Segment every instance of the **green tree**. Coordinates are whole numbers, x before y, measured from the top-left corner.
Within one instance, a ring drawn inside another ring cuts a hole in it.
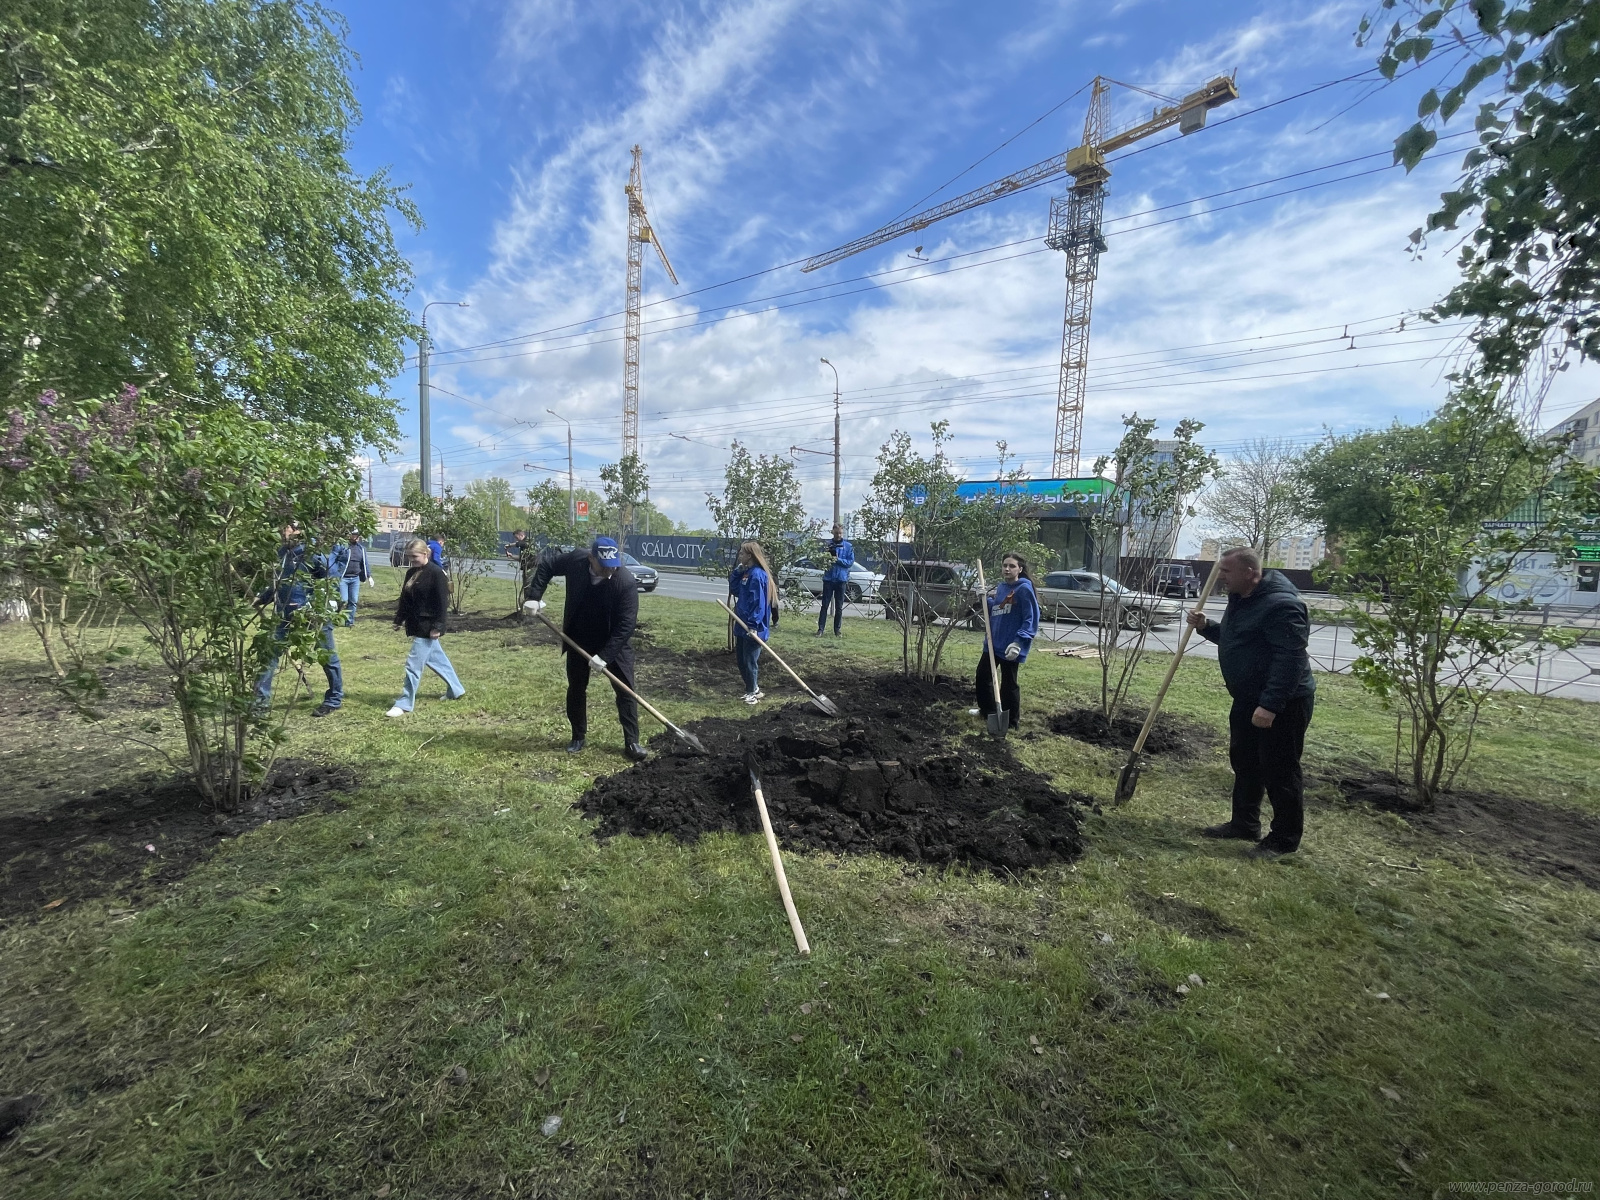
[[[265,777],[282,736],[280,715],[299,689],[280,686],[276,708],[260,712],[253,702],[253,683],[269,659],[280,653],[289,678],[320,658],[319,634],[335,596],[332,579],[313,583],[309,600],[280,630],[271,600],[277,564],[278,530],[291,522],[304,530],[311,546],[325,551],[365,520],[359,473],[335,444],[313,440],[223,406],[197,416],[127,388],[111,400],[67,400],[50,391],[5,412],[0,446],[0,570],[51,581],[69,593],[91,579],[94,598],[112,602],[147,635],[169,676],[193,776],[208,801],[233,808]],[[96,680],[79,676],[79,701],[92,713]]]
[[[1586,0],[1383,0],[1378,14],[1362,20],[1359,38],[1383,37],[1379,66],[1386,78],[1443,54],[1453,57],[1446,83],[1423,94],[1416,123],[1395,141],[1395,159],[1411,170],[1438,142],[1438,131],[1479,94],[1494,89],[1472,115],[1480,143],[1465,155],[1460,180],[1411,238],[1418,248],[1433,231],[1454,230],[1465,215],[1475,214],[1478,224],[1461,249],[1462,281],[1432,310],[1437,317],[1470,317],[1480,322],[1474,341],[1480,369],[1491,377],[1517,378],[1545,344],[1556,339],[1590,359],[1600,358],[1600,192],[1594,163],[1600,160],[1600,74],[1594,69],[1600,33],[1600,2]]]
[[[575,540],[567,489],[553,480],[541,481],[525,493],[528,503],[526,507],[526,526],[530,541],[542,541],[547,544],[565,544]]]
[[[1303,527],[1298,492],[1300,453],[1288,440],[1259,438],[1247,444],[1243,452],[1228,461],[1210,487],[1201,495],[1199,506],[1209,528],[1216,536],[1256,548],[1266,564],[1281,538],[1298,534]]]
[[[194,407],[236,405],[252,417],[312,422],[347,444],[391,445],[397,430],[385,382],[402,367],[400,341],[411,325],[397,297],[411,277],[392,240],[390,213],[416,222],[415,210],[382,173],[359,178],[348,163],[349,129],[357,119],[343,23],[310,0],[16,0],[0,9],[0,58],[7,81],[0,98],[0,402],[20,402],[43,386],[74,396],[111,394],[123,381],[165,380],[166,395]]]
[[[491,477],[484,480],[475,480],[468,483],[465,490],[465,495],[483,506],[498,529],[520,527],[519,523],[525,520],[527,515],[524,509],[515,504],[513,489],[508,481],[498,477]]]
[[[737,439],[732,444],[722,496],[707,492],[706,505],[721,537],[738,541],[752,540],[762,544],[780,584],[785,569],[815,541],[818,526],[806,517],[800,484],[792,461],[779,455],[753,455]],[[726,575],[734,563],[709,557],[701,559],[702,574]],[[793,601],[792,591],[784,593]]]
[[[450,564],[451,611],[459,616],[470,592],[489,574],[492,564],[500,558],[501,550],[492,510],[479,498],[455,493],[453,487],[447,485],[443,498],[428,497],[414,490],[406,506],[417,515],[417,537],[438,539]]]
[[[1492,683],[1557,633],[1521,626],[1512,618],[1520,606],[1498,599],[1497,590],[1531,553],[1566,557],[1578,530],[1595,527],[1600,507],[1600,474],[1567,457],[1563,442],[1532,437],[1505,409],[1493,389],[1464,387],[1425,425],[1357,435],[1321,449],[1309,468],[1314,508],[1331,528],[1343,528],[1342,563],[1329,577],[1362,652],[1353,665],[1353,675],[1397,717],[1397,771],[1419,807],[1431,807],[1469,758],[1478,717]],[[1350,516],[1375,499],[1374,517],[1352,521]],[[1349,462],[1363,469],[1342,476],[1339,467]]]
[[[620,541],[635,529],[637,509],[644,501],[649,489],[649,478],[646,468],[637,454],[629,452],[618,463],[601,465],[599,472],[608,509],[608,522],[600,528],[616,530]]]
[[[1101,589],[1095,630],[1101,675],[1100,711],[1108,725],[1114,722],[1126,701],[1147,646],[1155,566],[1172,552],[1185,521],[1195,514],[1191,501],[1220,468],[1217,459],[1195,441],[1204,424],[1188,419],[1177,422],[1171,438],[1159,443],[1154,437],[1157,422],[1134,413],[1123,418],[1124,434],[1114,454],[1100,457],[1094,464],[1095,475],[1109,475],[1114,486],[1104,502],[1092,509],[1087,525],[1090,536],[1112,562],[1102,562],[1102,573],[1118,576]]]

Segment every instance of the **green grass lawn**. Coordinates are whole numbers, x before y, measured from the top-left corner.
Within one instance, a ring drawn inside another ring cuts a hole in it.
[[[797,959],[759,838],[596,841],[571,804],[594,777],[626,767],[609,694],[592,689],[590,753],[567,757],[560,659],[513,627],[447,637],[469,697],[446,705],[431,682],[414,716],[388,720],[406,644],[372,600],[354,630],[340,630],[347,707],[325,722],[294,716],[288,753],[353,764],[364,782],[343,812],[265,826],[234,840],[132,917],[113,900],[72,906],[0,930],[0,1093],[46,1092],[49,1106],[0,1152],[0,1195],[11,1197],[859,1197],[1050,1196],[1389,1197],[1484,1180],[1595,1180],[1600,1173],[1600,901],[1592,890],[1536,876],[1340,800],[1328,778],[1391,758],[1393,721],[1345,678],[1323,678],[1307,753],[1312,799],[1302,853],[1269,863],[1191,833],[1226,814],[1225,701],[1213,663],[1182,668],[1170,707],[1219,730],[1217,748],[1198,761],[1147,768],[1135,801],[1088,820],[1083,859],[1021,879],[913,867],[892,859],[789,853],[786,866],[814,951]],[[1600,814],[1594,707],[1493,700],[1470,785]],[[1098,667],[1037,652],[1025,666],[1022,758],[1066,788],[1110,796],[1119,757],[1046,732],[1048,714],[1090,697]],[[808,620],[784,621],[776,641],[802,670],[897,670],[899,642],[881,622],[851,622],[842,641],[810,639]],[[640,606],[652,645],[682,649],[720,646],[725,628],[711,605],[647,595]],[[746,714],[730,655],[725,695],[684,694],[643,649],[640,682],[674,721]],[[29,753],[42,761],[104,735],[57,720]],[[27,630],[0,630],[0,670],[37,671]],[[979,643],[965,632],[951,638],[949,667],[969,673]],[[95,761],[132,774],[146,753],[125,745]],[[476,604],[509,611],[510,586],[490,582]],[[769,664],[762,680],[774,701],[795,691]],[[1146,666],[1145,694],[1165,660]]]

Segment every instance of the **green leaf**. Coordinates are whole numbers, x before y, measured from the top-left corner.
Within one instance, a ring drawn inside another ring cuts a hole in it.
[[[1440,100],[1437,90],[1431,89],[1420,98],[1417,115],[1419,119],[1425,119],[1439,108]]]
[[[1403,164],[1408,173],[1419,163],[1424,156],[1438,142],[1437,133],[1418,123],[1395,140],[1394,163]]]

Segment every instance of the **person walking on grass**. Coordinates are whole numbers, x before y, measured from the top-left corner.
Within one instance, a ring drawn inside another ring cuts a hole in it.
[[[1187,619],[1198,634],[1218,645],[1218,663],[1231,700],[1229,757],[1234,774],[1231,819],[1200,831],[1205,837],[1256,841],[1252,854],[1269,858],[1298,850],[1303,832],[1303,784],[1301,764],[1306,732],[1312,717],[1315,687],[1308,654],[1309,621],[1306,605],[1296,588],[1278,570],[1263,570],[1255,550],[1243,547],[1224,551],[1218,571],[1219,582],[1229,597],[1221,623],[1196,610]],[[1271,832],[1261,837],[1260,810],[1263,791],[1273,805]]]
[[[1000,703],[1008,711],[1011,728],[1020,725],[1020,690],[1018,672],[1028,653],[1039,626],[1040,607],[1026,561],[1019,553],[1008,553],[1001,560],[1001,579],[984,599],[989,608],[989,628],[994,658],[1000,673]],[[988,641],[981,654],[974,686],[979,712],[986,717],[996,711]]]
[[[585,748],[587,727],[587,690],[592,670],[608,671],[630,689],[634,684],[634,659],[631,638],[637,626],[638,594],[637,580],[623,564],[620,548],[612,537],[596,537],[588,549],[542,556],[525,591],[524,611],[537,615],[545,610],[544,593],[555,575],[564,576],[566,592],[562,624],[563,632],[584,650],[581,655],[563,643],[567,678],[566,711],[573,735],[566,751],[575,755]],[[643,761],[649,755],[640,742],[638,706],[633,696],[614,684],[617,711],[624,738],[624,756],[633,761]]]
[[[312,603],[312,581],[330,577],[327,557],[310,554],[298,525],[284,526],[273,583],[256,597],[255,604],[259,609],[273,603],[277,620],[273,635],[274,644],[281,647],[286,639],[289,623],[295,614]],[[322,652],[319,657],[325,673],[327,688],[321,703],[312,712],[313,717],[322,718],[341,708],[343,695],[341,663],[335,647],[332,623],[324,618],[320,623],[319,640]],[[270,706],[276,672],[281,660],[281,651],[275,651],[255,685],[252,709],[256,715],[264,715]]]
[[[737,664],[746,690],[742,698],[746,704],[754,705],[765,696],[759,687],[759,656],[773,624],[779,594],[764,548],[754,541],[744,541],[740,547],[736,565],[730,577],[730,599],[736,615],[748,629],[736,625],[734,632]]]
[[[433,562],[429,544],[421,539],[412,539],[405,548],[405,561],[408,566],[393,621],[395,628],[403,628],[412,641],[406,661],[403,692],[386,714],[390,717],[402,717],[412,712],[424,672],[431,669],[445,682],[447,690],[442,699],[454,701],[462,699],[466,693],[442,645],[442,637],[445,632],[449,602],[449,585],[444,571]]]
[[[340,602],[345,616],[343,624],[347,627],[353,626],[360,595],[361,585],[370,581],[371,577],[366,552],[359,531],[352,531],[346,544],[336,547],[329,556],[329,572],[338,582]]]
[[[834,612],[834,636],[841,636],[842,608],[851,568],[856,561],[851,543],[844,538],[844,528],[836,523],[832,528],[832,538],[827,546],[833,559],[823,573],[821,608],[815,637],[823,637],[831,600]]]

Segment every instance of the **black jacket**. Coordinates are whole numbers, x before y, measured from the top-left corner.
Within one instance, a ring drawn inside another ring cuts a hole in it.
[[[1278,713],[1292,700],[1311,696],[1316,689],[1307,651],[1309,622],[1306,605],[1297,589],[1277,570],[1268,569],[1250,596],[1230,595],[1222,622],[1211,621],[1197,632],[1218,645],[1219,664],[1227,689],[1235,699]]]
[[[593,582],[590,574],[589,555],[586,550],[576,550],[563,554],[542,556],[525,591],[525,599],[541,600],[552,578],[557,575],[565,577],[566,591],[562,630],[591,655],[597,654],[609,663],[632,657],[630,641],[637,624],[638,599],[637,580],[626,567],[619,567],[608,580]]]
[[[404,624],[406,633],[413,638],[426,637],[446,632],[447,613],[449,604],[449,584],[447,575],[438,565],[430,563],[420,567],[414,566],[409,569],[402,587],[394,619],[396,625]]]

